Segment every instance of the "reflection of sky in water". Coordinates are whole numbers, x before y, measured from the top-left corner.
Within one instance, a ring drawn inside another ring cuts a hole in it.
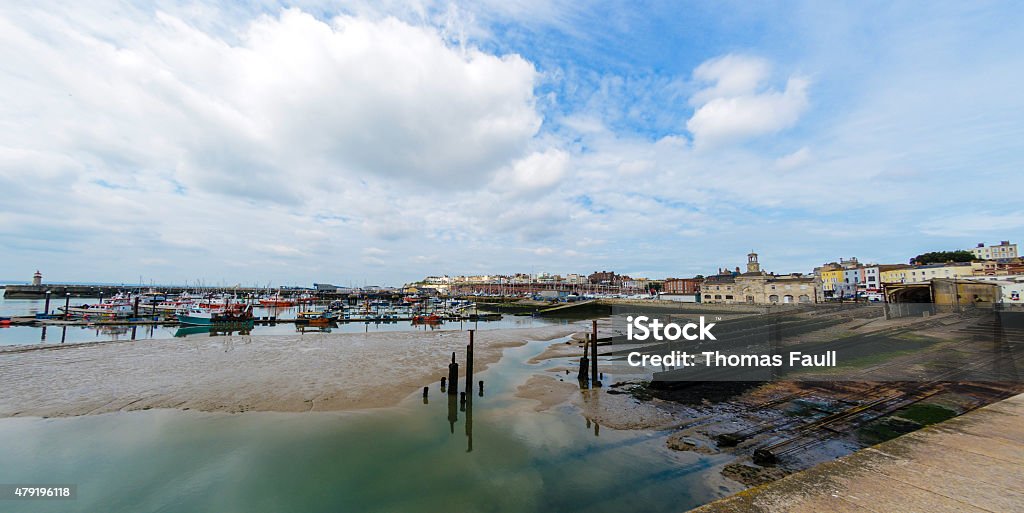
[[[41,327],[29,326],[13,326],[0,329],[0,345],[14,345],[46,343],[70,343],[115,340],[167,339],[177,336],[217,336],[229,333],[201,327],[155,326],[109,326],[105,327],[87,326],[48,326],[44,334]],[[291,323],[254,326],[251,335],[284,335],[327,331],[333,333],[363,333],[387,331],[487,329],[503,329],[533,327],[561,321],[520,316],[505,315],[501,320],[473,322],[446,322],[436,327],[424,326],[414,326],[408,321],[388,323],[338,323],[326,329],[315,327],[298,327]],[[0,300],[0,316],[15,316],[30,315],[43,310],[44,300],[9,300]],[[254,313],[257,317],[275,315],[281,318],[294,318],[298,308],[278,309],[267,309],[257,308]],[[71,305],[97,303],[97,298],[72,298]],[[64,301],[51,300],[50,310],[64,306]],[[231,333],[238,334],[237,330]]]
[[[571,407],[536,413],[533,401],[513,400],[514,387],[542,367],[521,363],[542,349],[539,343],[509,350],[504,360],[475,377],[486,381],[484,398],[474,396],[472,407],[473,452],[467,452],[466,412],[456,410],[455,434],[450,433],[448,400],[434,383],[427,405],[417,392],[397,408],[345,413],[284,414],[264,413],[229,415],[160,410],[62,419],[0,419],[0,439],[19,442],[0,444],[0,483],[78,483],[79,498],[75,501],[7,502],[4,511],[209,511],[230,512],[283,511],[619,511],[680,511],[711,498],[701,476],[712,460],[692,453],[675,453],[665,448],[665,433],[600,429],[599,437]]]

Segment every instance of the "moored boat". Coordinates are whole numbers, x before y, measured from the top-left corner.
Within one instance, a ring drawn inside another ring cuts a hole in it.
[[[129,302],[120,301],[110,301],[93,304],[85,304],[77,306],[71,306],[66,309],[58,306],[58,310],[62,311],[67,315],[79,317],[107,317],[112,318],[129,317],[134,311],[133,307]]]
[[[260,305],[266,307],[291,307],[297,304],[295,300],[283,297],[278,294],[274,294],[276,295],[264,297],[259,300]]]
[[[412,324],[440,324],[443,320],[437,315],[432,315],[418,315],[414,316],[412,320]]]
[[[313,325],[327,325],[333,322],[337,319],[337,313],[327,310],[323,311],[309,311],[297,313],[296,319],[296,323],[301,323]]]
[[[253,322],[253,315],[251,306],[244,305],[240,308],[234,308],[230,307],[218,309],[203,308],[198,306],[180,311],[176,315],[179,323],[187,325],[203,326],[221,324],[244,324]]]

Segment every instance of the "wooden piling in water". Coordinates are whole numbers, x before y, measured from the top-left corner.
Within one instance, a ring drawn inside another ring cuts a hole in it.
[[[481,380],[479,382],[479,396],[482,397],[484,392],[484,382],[485,381]]]
[[[458,396],[458,365],[456,362],[456,353],[453,351],[451,363],[449,365],[448,384],[449,382],[448,393],[449,396]]]
[[[586,383],[589,378],[589,360],[587,356],[589,344],[586,340],[583,348],[584,350],[583,355],[580,360],[580,366],[578,376],[578,380],[582,383]]]

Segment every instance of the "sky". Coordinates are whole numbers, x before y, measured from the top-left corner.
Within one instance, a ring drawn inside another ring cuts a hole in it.
[[[38,268],[48,281],[303,285],[400,285],[431,274],[589,273],[600,269],[653,278],[694,276],[744,264],[753,249],[768,272],[804,272],[840,257],[895,264],[927,251],[958,249],[1024,236],[1024,4],[1013,2],[802,2],[592,2],[489,1],[277,2],[266,0],[242,3],[158,2],[4,2],[0,8],[0,279],[27,281]]]

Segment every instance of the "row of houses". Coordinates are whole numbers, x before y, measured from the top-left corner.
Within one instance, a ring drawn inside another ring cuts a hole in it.
[[[854,258],[826,264],[816,269],[814,273],[821,285],[822,297],[826,299],[837,298],[849,298],[861,294],[881,293],[886,285],[909,284],[923,284],[935,279],[973,279],[979,277],[991,277],[1024,275],[1024,264],[1019,257],[1000,259],[977,260],[970,262],[953,262],[918,265],[908,264],[861,264]],[[1016,245],[1010,245],[1014,255],[1016,252]],[[1004,240],[1001,246],[1009,245]]]
[[[529,274],[456,276],[427,276],[420,284],[443,293],[468,290],[466,286],[487,285],[490,292],[515,294],[521,291],[519,285],[544,285],[553,290],[563,290],[584,293],[590,290],[642,293],[657,291],[664,297],[715,304],[802,304],[854,299],[887,300],[886,289],[933,283],[937,280],[986,280],[990,282],[1007,283],[1005,301],[1019,301],[1017,279],[1004,279],[1009,276],[1024,276],[1024,261],[1018,256],[1016,244],[1002,240],[998,245],[986,246],[982,243],[969,251],[976,259],[971,262],[954,262],[918,265],[862,263],[855,257],[825,264],[808,273],[775,274],[762,269],[756,252],[747,254],[746,269],[722,267],[715,275],[657,280],[633,278],[610,271],[598,271],[587,275],[580,273],[563,275],[543,273]]]
[[[897,300],[897,296],[885,294],[887,290],[924,290],[939,282],[965,283],[961,288],[977,283],[983,289],[991,291],[983,295],[969,293],[966,301],[990,301],[1011,304],[1021,304],[1021,290],[1024,285],[1024,263],[1017,253],[1017,245],[1002,240],[999,245],[987,246],[980,244],[971,250],[976,259],[971,262],[953,262],[918,265],[910,264],[863,264],[855,257],[826,264],[817,268],[810,274],[795,273],[779,275],[762,271],[756,252],[748,253],[747,270],[720,268],[717,274],[701,279],[665,280],[665,291],[677,290],[679,294],[694,293],[700,302],[721,304],[740,303],[766,304],[809,303],[848,299]],[[927,292],[926,302],[935,301],[938,293]]]

